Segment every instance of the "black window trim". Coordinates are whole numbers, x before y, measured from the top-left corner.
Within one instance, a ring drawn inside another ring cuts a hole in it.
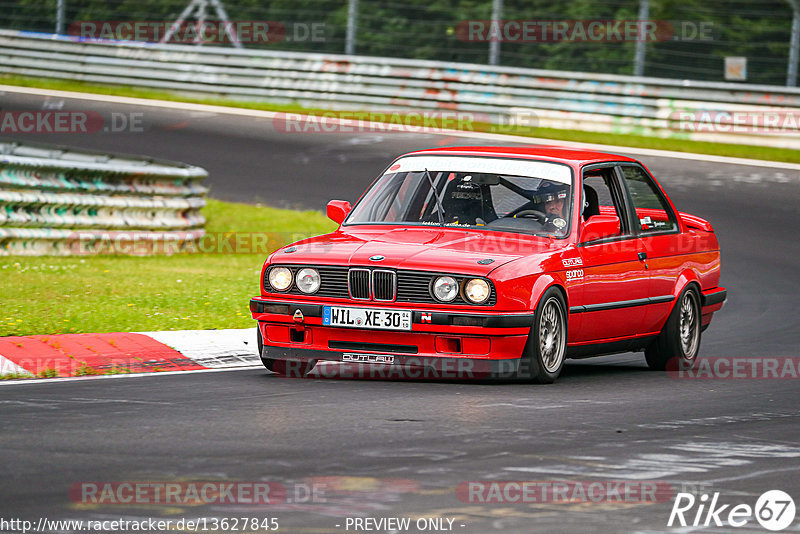
[[[591,246],[640,238],[635,230],[636,226],[632,224],[631,211],[632,203],[630,196],[619,169],[619,165],[626,162],[608,161],[586,165],[581,169],[580,178],[580,189],[581,207],[585,201],[583,197],[584,176],[587,171],[603,169],[611,169],[611,183],[609,187],[615,207],[620,218],[621,230],[621,235],[577,243],[577,247]],[[616,204],[621,202],[621,206]]]
[[[673,222],[674,228],[670,230],[662,230],[645,232],[641,228],[641,224],[633,224],[634,233],[639,237],[655,236],[677,234],[681,233],[680,223],[678,218],[670,203],[654,178],[639,162],[619,162],[617,166],[618,179],[623,185],[629,204],[629,215],[631,222],[639,220],[632,199],[622,168],[626,166],[639,168],[643,173],[645,180],[665,207],[669,219]]]

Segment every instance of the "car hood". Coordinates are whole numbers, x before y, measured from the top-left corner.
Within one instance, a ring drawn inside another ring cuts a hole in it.
[[[271,263],[288,263],[326,265],[361,265],[392,268],[485,275],[500,266],[514,260],[551,251],[558,246],[557,242],[550,238],[522,234],[434,227],[407,227],[387,229],[371,226],[364,228],[345,228],[333,233],[303,240],[278,250],[271,258]],[[494,260],[481,264],[479,260]],[[370,260],[382,256],[380,260]]]

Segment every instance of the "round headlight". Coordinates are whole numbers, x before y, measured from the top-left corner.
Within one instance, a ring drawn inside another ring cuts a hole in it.
[[[273,289],[280,291],[285,291],[291,286],[292,280],[292,273],[287,267],[273,267],[269,273],[269,282]]]
[[[308,294],[316,292],[319,288],[321,282],[319,273],[316,269],[308,268],[303,268],[297,272],[295,281],[298,288],[301,291]]]
[[[435,279],[433,286],[433,293],[435,298],[443,302],[449,302],[455,299],[458,294],[458,285],[455,279],[449,276],[443,276]]]
[[[486,302],[490,295],[490,286],[484,279],[470,279],[465,286],[465,296],[472,302],[478,304]]]

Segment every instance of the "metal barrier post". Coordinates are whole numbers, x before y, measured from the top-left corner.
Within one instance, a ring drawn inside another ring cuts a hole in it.
[[[648,20],[649,16],[649,0],[640,0],[638,20],[639,26],[639,30],[635,50],[634,65],[633,72],[634,76],[643,76],[644,74],[646,47],[646,35],[643,26]]]
[[[65,17],[65,8],[66,0],[58,0],[57,3],[56,20],[55,33],[59,35],[64,35]]]
[[[491,20],[489,24],[497,24],[499,28],[502,28],[503,6],[503,0],[493,0]],[[499,65],[500,43],[500,38],[490,38],[489,61],[489,65]]]
[[[347,25],[346,33],[345,54],[354,56],[355,52],[357,25],[358,9],[358,0],[349,0],[348,6]]]
[[[787,69],[787,79],[786,86],[793,87],[797,85],[798,67],[798,59],[800,55],[800,3],[796,0],[787,0],[792,7],[793,13],[789,57]]]

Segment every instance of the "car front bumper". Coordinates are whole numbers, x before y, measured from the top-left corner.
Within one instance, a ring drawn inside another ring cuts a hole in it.
[[[253,298],[250,305],[252,315],[257,321],[264,345],[262,358],[347,362],[365,364],[385,363],[426,368],[451,362],[456,367],[469,365],[459,361],[469,361],[473,367],[479,362],[517,362],[523,353],[533,319],[532,313],[511,313],[429,310],[413,306],[403,306],[393,302],[391,306],[366,303],[362,306],[336,303],[331,305],[349,307],[379,307],[386,309],[407,310],[412,312],[412,327],[410,331],[339,327],[323,325],[323,304],[263,298]],[[481,369],[506,369],[508,365],[480,365]]]
[[[302,378],[309,368],[309,363],[336,362],[340,365],[316,365],[316,371],[322,378],[343,378],[429,380],[480,380],[502,378],[525,377],[518,372],[526,364],[520,358],[491,360],[466,357],[455,358],[446,356],[431,357],[402,355],[390,355],[355,353],[339,353],[331,351],[266,346],[262,348],[261,358],[265,361],[272,360],[284,360],[285,365],[281,374],[290,378]]]

